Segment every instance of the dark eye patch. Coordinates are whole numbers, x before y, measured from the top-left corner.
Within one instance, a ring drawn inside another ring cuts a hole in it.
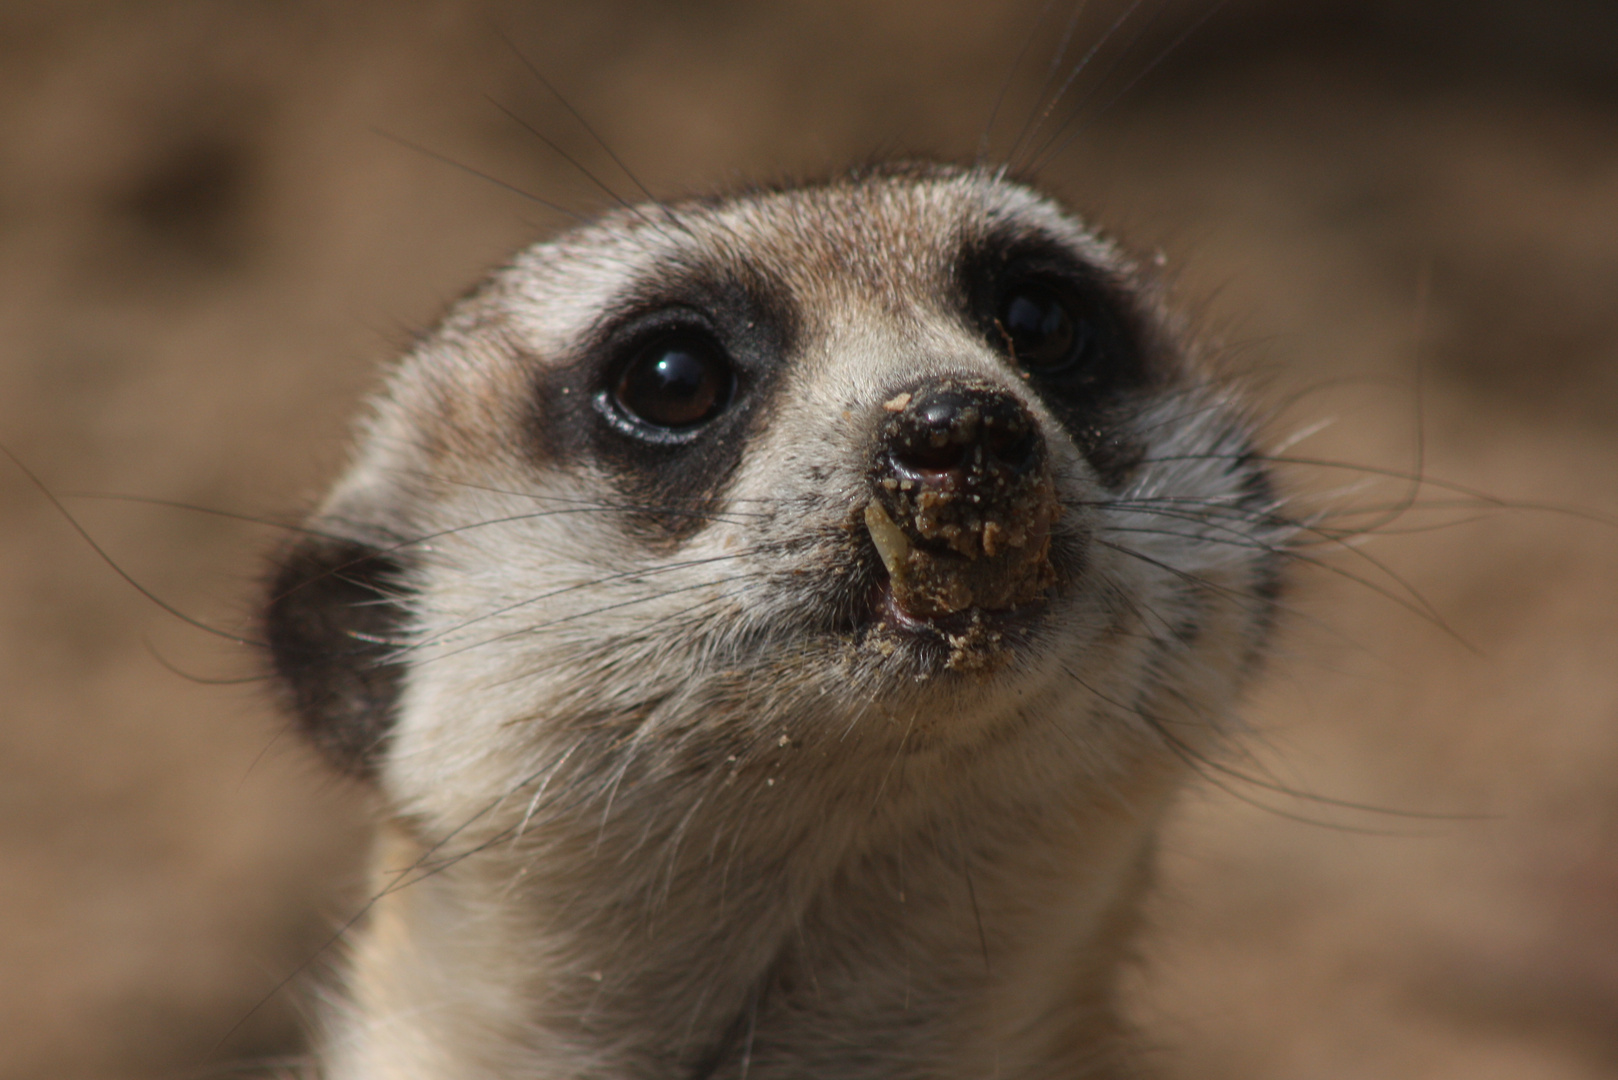
[[[786,289],[755,270],[677,272],[606,305],[615,315],[594,331],[569,361],[540,373],[534,392],[536,438],[552,463],[590,462],[604,472],[618,493],[626,527],[653,538],[679,539],[702,528],[742,456],[748,437],[768,407],[777,376],[797,337],[797,318]]]
[[[1129,290],[1056,239],[1034,232],[1013,230],[983,238],[963,251],[958,264],[959,292],[968,322],[1019,371],[1042,397],[1106,484],[1121,485],[1140,453],[1127,432],[1132,401],[1153,382],[1142,318],[1129,299]]]

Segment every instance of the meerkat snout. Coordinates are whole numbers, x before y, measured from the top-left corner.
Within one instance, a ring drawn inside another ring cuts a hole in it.
[[[880,430],[867,525],[889,577],[889,594],[883,598],[897,619],[930,620],[974,609],[1001,612],[1037,602],[1056,579],[1049,560],[1050,528],[1059,511],[1049,470],[1044,436],[1033,413],[1007,389],[982,378],[944,377],[920,383],[888,400]]]

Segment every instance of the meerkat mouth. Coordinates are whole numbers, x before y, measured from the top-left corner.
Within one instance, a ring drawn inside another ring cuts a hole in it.
[[[969,605],[952,612],[918,616],[901,601],[887,569],[879,564],[863,600],[857,631],[862,649],[886,659],[902,659],[908,663],[907,672],[919,679],[948,672],[981,675],[1001,670],[1017,654],[1030,646],[1036,625],[1048,606],[1044,596],[1014,607],[995,609]]]
[[[968,602],[947,611],[929,607],[927,614],[917,613],[916,596],[932,594],[960,595],[971,586],[949,579],[948,563],[941,569],[937,557],[927,564],[932,576],[919,588],[913,577],[896,586],[893,566],[900,566],[900,574],[907,574],[908,563],[895,558],[895,551],[914,556],[915,549],[895,546],[891,532],[878,541],[875,532],[886,529],[880,524],[869,530],[878,555],[861,607],[863,617],[858,620],[867,632],[867,644],[888,654],[902,644],[930,655],[941,646],[946,647],[945,666],[983,668],[986,664],[963,664],[967,653],[980,654],[978,660],[987,660],[993,654],[1010,651],[1027,638],[1030,629],[1047,607],[1052,589],[1048,587],[1016,604],[992,608]],[[868,505],[867,512],[873,518],[883,512]]]

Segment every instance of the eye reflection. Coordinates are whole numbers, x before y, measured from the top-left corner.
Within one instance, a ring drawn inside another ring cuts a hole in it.
[[[660,337],[641,349],[623,372],[614,391],[615,404],[630,417],[653,426],[670,429],[688,429],[706,423],[721,413],[730,400],[734,376],[729,360],[715,344],[695,334],[684,333]]]
[[[1075,313],[1070,301],[1053,288],[1037,281],[1026,281],[1012,285],[1002,297],[998,313],[998,325],[1014,360],[1025,370],[1038,374],[1054,374],[1068,370],[1080,361],[1086,351],[1088,328]]]

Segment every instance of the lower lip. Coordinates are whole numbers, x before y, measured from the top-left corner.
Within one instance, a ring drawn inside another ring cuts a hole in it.
[[[878,622],[889,628],[909,632],[917,632],[935,628],[933,621],[918,618],[908,613],[898,602],[889,583],[885,580],[874,588],[869,608],[876,617]]]
[[[885,577],[871,588],[867,607],[877,624],[889,630],[908,635],[937,637],[963,633],[973,627],[1004,625],[1018,620],[1035,606],[1002,610],[989,610],[972,607],[949,615],[929,619],[916,617],[908,612],[897,601]]]

